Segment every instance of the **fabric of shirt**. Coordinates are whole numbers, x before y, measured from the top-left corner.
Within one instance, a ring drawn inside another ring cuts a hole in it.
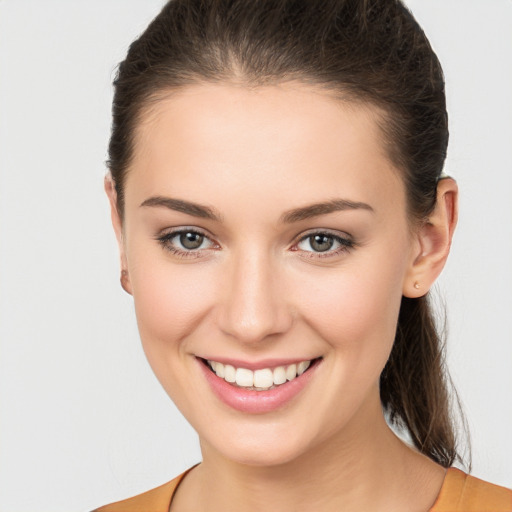
[[[457,468],[448,468],[442,487],[435,503],[429,512],[512,512],[512,490],[489,483],[467,474]],[[97,509],[92,512],[169,512],[172,500],[178,486],[191,468],[171,481],[154,489],[129,499],[114,503]]]

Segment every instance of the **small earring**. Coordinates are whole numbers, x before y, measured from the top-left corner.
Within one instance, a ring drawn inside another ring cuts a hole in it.
[[[127,285],[128,273],[128,271],[124,269],[121,271],[120,282],[122,287],[124,291],[130,294],[130,292]]]
[[[414,288],[416,289],[420,289],[420,284],[416,281],[414,284]]]

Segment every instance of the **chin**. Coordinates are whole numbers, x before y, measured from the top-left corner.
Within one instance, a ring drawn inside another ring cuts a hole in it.
[[[241,447],[236,450],[234,446],[230,446],[228,450],[224,451],[223,455],[231,461],[240,464],[257,467],[274,467],[289,463],[301,456],[302,452],[294,447],[282,447],[272,447],[274,448],[258,446],[256,442],[254,445]]]
[[[278,466],[289,463],[301,457],[314,448],[318,439],[318,435],[314,435],[310,432],[299,431],[281,427],[273,422],[265,425],[253,426],[239,426],[234,434],[232,429],[227,428],[220,437],[218,432],[209,431],[209,435],[202,437],[203,455],[208,456],[210,449],[229,461],[239,464],[258,467],[267,467]],[[225,431],[231,431],[230,435],[226,436]]]

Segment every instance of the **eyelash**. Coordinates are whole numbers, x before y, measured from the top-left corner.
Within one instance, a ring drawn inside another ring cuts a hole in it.
[[[301,257],[309,259],[318,259],[335,257],[351,250],[355,247],[355,243],[348,235],[345,238],[328,230],[318,230],[316,231],[312,231],[301,236],[299,240],[293,246],[291,250],[296,251],[301,251],[297,246],[308,239],[311,241],[314,236],[325,236],[331,238],[334,242],[339,244],[339,247],[333,250],[321,251],[302,251]]]
[[[202,231],[192,228],[189,229],[185,228],[180,228],[180,229],[162,234],[156,237],[157,240],[165,250],[169,251],[175,256],[182,259],[191,258],[197,258],[203,255],[205,250],[207,251],[217,247],[219,245],[212,241],[208,235]],[[211,243],[212,247],[205,249],[197,249],[183,250],[176,247],[171,243],[174,238],[186,234],[192,234],[202,236]]]
[[[353,249],[356,245],[353,240],[349,237],[344,238],[327,230],[312,231],[303,235],[295,242],[290,250],[302,252],[301,257],[309,259],[319,259],[335,257],[343,253],[348,252]],[[205,251],[215,250],[220,247],[205,233],[194,228],[186,229],[181,228],[174,231],[165,233],[156,237],[156,239],[164,249],[170,252],[175,256],[182,259],[191,258],[198,258],[204,255]],[[205,249],[197,249],[183,250],[178,248],[171,243],[174,238],[186,234],[200,235],[210,242],[211,246]],[[340,245],[335,250],[319,251],[306,251],[298,248],[299,244],[320,235],[327,236]]]

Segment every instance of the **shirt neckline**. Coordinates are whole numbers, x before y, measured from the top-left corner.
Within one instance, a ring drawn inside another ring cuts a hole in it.
[[[460,495],[464,486],[466,474],[458,468],[448,467],[442,485],[435,501],[433,505],[428,512],[443,512],[443,507],[448,504],[448,489],[450,489],[450,497],[454,495]],[[181,474],[178,478],[175,486],[170,497],[168,511],[171,512],[172,503],[180,485],[184,479],[193,469],[197,467],[200,463],[197,463]]]

